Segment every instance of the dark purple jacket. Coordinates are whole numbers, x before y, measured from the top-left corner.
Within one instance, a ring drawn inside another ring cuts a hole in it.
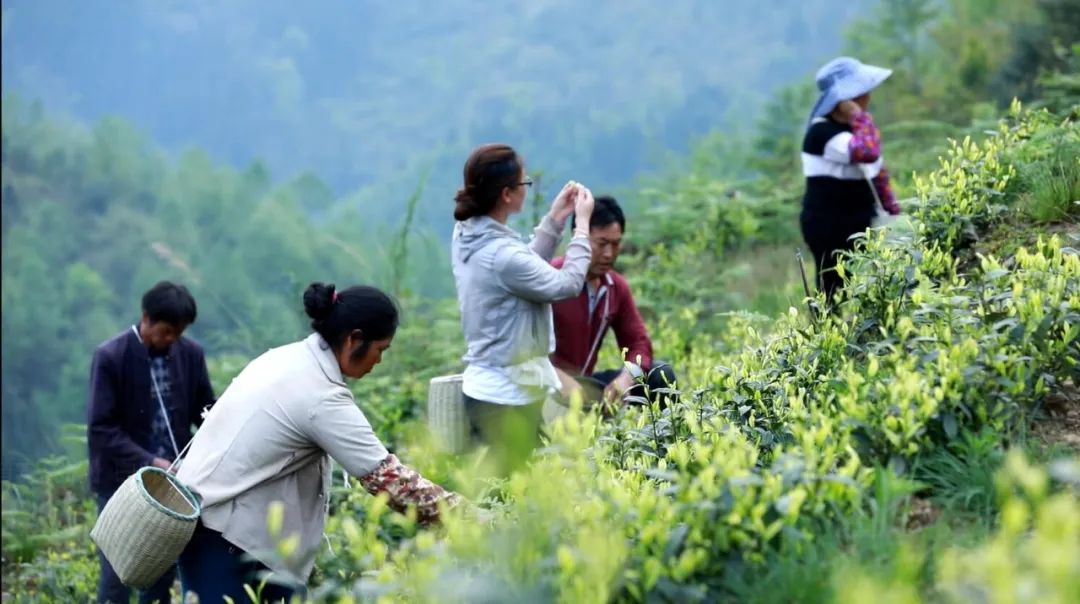
[[[89,477],[91,489],[97,494],[111,495],[127,477],[140,468],[151,464],[155,456],[148,451],[152,422],[159,405],[152,393],[149,353],[130,327],[129,328],[96,347],[92,361],[88,410]],[[191,438],[191,425],[201,425],[203,408],[213,404],[215,400],[201,346],[191,339],[180,337],[171,347],[169,354],[171,396],[167,403],[171,425],[179,448],[183,448]]]

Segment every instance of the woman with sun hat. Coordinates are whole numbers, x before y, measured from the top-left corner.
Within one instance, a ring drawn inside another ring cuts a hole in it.
[[[816,74],[816,83],[821,94],[811,113],[802,148],[802,162],[806,185],[800,222],[804,239],[814,255],[818,286],[830,301],[843,281],[835,269],[838,253],[853,248],[852,236],[865,231],[879,216],[900,214],[900,209],[891,190],[888,173],[882,160],[880,133],[868,109],[871,92],[892,74],[890,69],[869,65],[849,57],[840,57],[826,63]]]

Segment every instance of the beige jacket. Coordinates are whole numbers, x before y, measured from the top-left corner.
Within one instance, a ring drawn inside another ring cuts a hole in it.
[[[202,497],[204,526],[222,533],[224,538],[273,569],[301,582],[310,575],[321,541],[328,507],[331,457],[353,476],[368,476],[389,456],[346,386],[337,361],[322,336],[314,333],[302,341],[272,349],[251,362],[228,387],[207,416],[177,474],[180,479]],[[276,500],[285,504],[281,538],[299,535],[298,553],[286,561],[273,554],[278,541],[269,534],[267,516],[270,504]]]

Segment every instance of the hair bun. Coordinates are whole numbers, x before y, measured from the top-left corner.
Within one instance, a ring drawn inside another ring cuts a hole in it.
[[[475,187],[469,186],[459,189],[455,197],[455,206],[454,215],[455,219],[460,221],[468,219],[476,214],[477,203],[470,190]]]
[[[463,170],[463,187],[459,189],[455,197],[456,204],[454,214],[456,220],[461,221],[491,213],[498,204],[502,191],[506,188],[514,188],[520,184],[519,180],[523,175],[524,163],[513,148],[504,144],[485,144],[474,149],[465,163]]]
[[[303,296],[303,300],[306,314],[316,321],[321,321],[332,313],[334,305],[333,300],[336,289],[335,284],[327,284],[316,282],[308,286]]]

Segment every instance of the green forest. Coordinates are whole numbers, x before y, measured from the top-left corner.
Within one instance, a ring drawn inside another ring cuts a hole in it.
[[[623,408],[612,419],[581,411],[561,422],[528,468],[500,483],[474,480],[475,457],[441,454],[429,440],[424,416],[429,378],[459,371],[463,342],[447,259],[450,201],[475,118],[444,115],[463,129],[441,141],[423,139],[431,123],[388,120],[376,110],[353,108],[352,135],[372,134],[366,145],[408,154],[395,141],[409,139],[417,152],[365,164],[360,192],[336,193],[352,169],[313,152],[319,132],[293,140],[301,165],[284,169],[281,156],[231,167],[220,150],[170,150],[122,116],[86,123],[31,96],[5,91],[2,108],[3,593],[14,602],[92,601],[98,565],[88,533],[97,512],[86,485],[85,417],[90,354],[95,345],[137,319],[139,296],[159,278],[185,282],[199,301],[199,319],[188,332],[206,347],[214,387],[221,392],[250,358],[308,332],[299,297],[310,281],[376,284],[392,292],[403,307],[402,326],[383,364],[352,387],[365,416],[399,457],[497,514],[492,527],[453,517],[430,531],[339,479],[327,532],[332,546],[321,553],[308,595],[311,601],[728,602],[1074,602],[1080,583],[1080,6],[1077,0],[895,0],[833,16],[844,25],[824,34],[813,22],[830,2],[782,3],[761,19],[785,44],[748,62],[710,59],[701,67],[703,82],[716,83],[708,104],[688,100],[709,91],[666,81],[662,60],[626,78],[588,75],[599,67],[615,69],[652,38],[646,5],[595,11],[641,27],[605,31],[609,55],[574,65],[584,95],[619,103],[642,96],[638,120],[611,123],[604,106],[558,105],[543,91],[528,91],[536,105],[518,108],[463,84],[468,62],[451,69],[432,58],[422,66],[469,110],[529,124],[520,143],[541,186],[516,225],[524,232],[543,212],[563,175],[608,186],[628,209],[627,246],[620,259],[658,351],[676,367],[683,396],[672,407]],[[793,67],[800,46],[822,49],[827,34],[843,41],[835,49],[896,71],[875,94],[871,106],[907,222],[869,235],[842,264],[850,296],[834,315],[819,315],[823,297],[805,297],[795,250],[803,248],[797,219],[803,187],[798,151],[814,97],[813,71]],[[753,12],[673,8],[664,28],[733,27],[753,19]],[[649,139],[661,157],[610,165],[605,150],[638,144]],[[470,40],[436,15],[432,31],[457,31],[455,42],[424,36],[451,55]],[[574,15],[568,2],[540,2],[534,10],[555,21]],[[312,108],[283,91],[298,124]],[[763,31],[746,26],[748,39],[729,41],[735,54]],[[568,66],[537,51],[536,65],[558,70]],[[391,112],[401,90],[374,94]],[[367,211],[377,199],[394,199],[394,210]],[[613,343],[601,353],[610,364],[619,358]],[[776,81],[750,81],[751,75],[767,71]],[[19,22],[5,11],[4,35]],[[590,119],[564,122],[568,109]]]
[[[557,183],[587,175],[593,188],[619,187],[656,165],[686,152],[692,139],[712,129],[750,129],[747,120],[777,87],[804,76],[808,62],[823,62],[839,48],[844,24],[872,1],[778,0],[765,4],[751,0],[691,1],[665,5],[643,0],[585,3],[568,0],[534,0],[523,7],[509,0],[485,2],[409,0],[391,3],[326,0],[299,12],[283,1],[234,0],[230,2],[95,2],[57,7],[55,0],[10,0],[4,4],[5,52],[40,59],[13,63],[3,74],[3,86],[48,99],[56,109],[92,119],[117,114],[136,121],[170,150],[195,145],[235,166],[261,162],[279,179],[302,179],[307,215],[323,217],[344,210],[357,233],[373,234],[401,220],[401,202],[424,181],[416,224],[446,242],[452,224],[447,200],[457,188],[463,159],[479,141],[512,140],[532,166]],[[428,293],[450,294],[449,282],[441,279]],[[129,68],[130,49],[137,49],[136,69]]]

